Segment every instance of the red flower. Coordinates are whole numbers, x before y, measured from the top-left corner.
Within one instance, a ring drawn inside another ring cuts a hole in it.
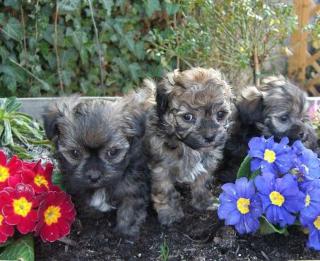
[[[70,196],[63,192],[55,192],[51,191],[46,194],[46,196],[39,206],[38,217],[38,223],[35,229],[37,235],[41,234],[40,235],[43,241],[47,241],[51,242],[55,241],[60,238],[69,234],[71,225],[73,223],[76,214],[73,203],[71,201]]]
[[[17,225],[17,228],[20,233],[25,234],[33,231],[35,227],[37,220],[37,212],[34,208],[38,207],[38,201],[31,186],[23,184],[18,184],[15,189],[8,187],[0,192],[0,204],[3,205],[2,212],[6,223],[10,225]]]
[[[9,225],[5,222],[4,217],[1,213],[0,216],[0,243],[3,243],[7,241],[8,237],[13,236],[14,232],[14,227],[11,225]]]
[[[53,164],[49,162],[46,163],[44,169],[41,163],[41,159],[37,163],[31,162],[33,163],[25,162],[23,164],[22,181],[23,183],[31,185],[37,195],[38,194],[45,192],[54,190],[55,191],[59,191],[60,189],[58,187],[53,185],[51,179],[52,178]]]
[[[20,181],[21,181],[21,174],[20,176],[21,170],[21,161],[15,156],[12,157],[10,161],[8,161],[6,156],[3,151],[0,151],[0,190],[8,186],[12,186]]]

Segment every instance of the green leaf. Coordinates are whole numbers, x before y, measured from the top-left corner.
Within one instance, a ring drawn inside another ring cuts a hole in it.
[[[22,105],[22,103],[18,102],[19,101],[15,98],[17,97],[9,97],[11,98],[7,98],[5,102],[5,110],[10,113],[11,112],[16,111],[20,109]]]
[[[59,9],[62,11],[68,12],[72,12],[76,10],[77,10],[77,9],[80,5],[81,4],[81,0],[61,0],[59,3]]]
[[[64,186],[62,180],[63,182],[63,178],[61,173],[59,172],[54,172],[52,176],[52,180],[53,184],[57,185],[58,186],[63,190],[65,190]]]
[[[237,179],[242,177],[246,177],[249,178],[251,173],[250,167],[251,159],[249,156],[246,156],[244,160],[243,160],[237,173]]]
[[[146,6],[146,13],[148,17],[151,17],[155,11],[161,11],[161,8],[159,0],[147,0],[145,4]]]
[[[111,16],[112,6],[113,8],[114,2],[113,0],[100,0],[101,4],[102,2],[103,8],[107,11],[107,15],[110,16]]]
[[[0,255],[0,259],[2,260],[33,261],[35,260],[34,247],[34,242],[33,238],[31,234],[29,234],[19,239],[8,246],[5,249]]]
[[[5,0],[4,3],[5,6],[9,6],[16,10],[20,10],[19,9],[21,5],[21,1],[19,0]]]
[[[3,29],[9,37],[18,41],[21,41],[23,37],[22,26],[20,22],[20,21],[13,17],[10,17],[7,23],[4,27]]]
[[[287,228],[281,228],[270,223],[266,218],[267,217],[262,216],[260,219],[260,233],[264,235],[275,233],[286,235],[288,235],[288,233]]]
[[[13,140],[11,126],[10,121],[8,119],[4,119],[4,129],[2,137],[2,145],[11,145],[13,144]]]
[[[246,156],[244,160],[243,160],[237,173],[237,179],[243,177],[247,177],[249,179],[253,179],[258,175],[260,174],[260,170],[259,170],[252,172],[251,171],[251,158],[248,156]]]

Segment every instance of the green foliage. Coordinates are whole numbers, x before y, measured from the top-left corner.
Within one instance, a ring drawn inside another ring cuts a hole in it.
[[[0,70],[0,96],[47,96],[67,94],[74,92],[80,92],[87,95],[116,95],[122,92],[126,92],[138,85],[144,77],[158,77],[162,75],[164,68],[171,68],[175,67],[174,61],[164,61],[161,55],[154,54],[154,49],[149,32],[152,29],[158,31],[159,37],[165,33],[171,22],[172,18],[179,10],[179,6],[172,1],[146,0],[131,1],[117,0],[90,0],[86,1],[74,0],[60,0],[56,1],[44,0],[25,1],[19,0],[7,0],[0,3]]]
[[[22,0],[5,0],[0,3],[0,96],[47,96],[69,94],[73,92],[80,92],[86,95],[117,95],[136,87],[144,77],[158,78],[167,70],[177,68],[184,69],[194,65],[219,68],[227,74],[228,78],[238,78],[240,71],[254,68],[254,54],[257,53],[258,61],[261,65],[274,55],[274,46],[281,45],[290,33],[295,21],[291,6],[275,1],[251,0],[229,0],[225,1],[197,0],[138,0],[134,1],[116,0],[59,0],[55,1],[45,0],[26,1]],[[255,70],[256,77],[260,72]]]
[[[31,234],[24,236],[19,239],[15,241],[14,241],[8,245],[6,247],[2,253],[0,255],[0,259],[2,260],[33,261],[35,260],[34,251],[34,242],[33,238]]]
[[[163,261],[168,261],[169,259],[169,254],[170,250],[166,240],[164,240],[160,247],[160,260]]]
[[[247,177],[249,179],[254,179],[260,172],[259,170],[252,172],[251,171],[250,164],[251,166],[251,158],[248,156],[246,156],[242,162],[237,173],[237,179],[243,177]]]
[[[286,227],[285,228],[281,228],[270,223],[266,218],[267,217],[262,216],[260,219],[260,228],[259,230],[261,234],[265,235],[275,233],[286,235],[288,235],[288,231]]]
[[[182,66],[189,65],[212,66],[220,69],[225,72],[231,81],[234,77],[236,83],[239,84],[239,75],[246,70],[251,70],[254,77],[260,77],[260,70],[267,61],[269,61],[279,54],[277,47],[283,46],[285,41],[290,35],[296,24],[296,18],[291,5],[282,3],[278,1],[250,0],[219,0],[215,1],[207,0],[195,0],[191,1],[182,1],[182,6],[186,19],[181,25],[171,30],[171,37],[167,37],[166,41],[158,43],[158,48],[159,52],[163,51],[169,59],[175,53]]]
[[[22,158],[32,158],[32,153],[28,152],[28,148],[32,145],[46,145],[48,142],[44,140],[44,133],[38,123],[34,121],[29,115],[19,112],[18,111],[22,104],[18,102],[15,97],[0,99],[0,147],[8,147],[13,153],[17,154]]]

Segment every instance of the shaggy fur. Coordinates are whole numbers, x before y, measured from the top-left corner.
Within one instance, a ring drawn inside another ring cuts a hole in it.
[[[237,171],[241,162],[246,155],[248,150],[247,144],[252,137],[257,136],[274,137],[277,141],[283,137],[287,136],[291,143],[297,140],[301,140],[305,146],[317,152],[317,138],[307,114],[307,105],[306,96],[304,92],[296,86],[283,78],[273,76],[265,79],[259,88],[253,87],[248,87],[242,91],[236,102],[237,112],[235,123],[231,129],[232,133],[226,145],[224,153],[224,161],[219,172],[220,178],[223,182],[230,182],[235,180]]]
[[[139,228],[146,216],[146,208],[148,201],[148,172],[142,148],[141,139],[145,131],[145,113],[151,105],[154,95],[150,89],[146,89],[137,93],[132,94],[115,102],[98,100],[81,102],[77,97],[62,99],[50,106],[44,115],[44,123],[47,137],[54,142],[56,149],[55,155],[58,160],[64,183],[68,192],[72,194],[80,214],[86,214],[93,218],[96,214],[94,210],[104,212],[117,208],[117,231],[126,235],[136,237],[139,232]]]
[[[156,105],[149,117],[145,139],[145,147],[150,158],[148,159],[152,182],[151,187],[153,204],[158,214],[158,218],[161,224],[168,225],[184,216],[179,201],[179,195],[174,186],[175,182],[187,183],[191,186],[192,200],[191,205],[197,209],[206,209],[213,205],[213,199],[207,185],[211,178],[210,174],[215,170],[218,163],[222,157],[222,152],[227,136],[228,119],[231,111],[232,101],[231,88],[222,78],[219,72],[212,69],[195,68],[181,72],[177,71],[168,74],[157,86]]]

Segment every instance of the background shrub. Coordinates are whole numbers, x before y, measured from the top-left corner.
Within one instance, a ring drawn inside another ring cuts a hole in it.
[[[243,71],[254,77],[246,77],[245,83],[252,78],[259,78],[263,69],[263,64],[276,54],[274,46],[283,44],[295,24],[291,6],[274,1],[252,0],[229,0],[225,1],[201,0],[82,0],[5,0],[0,3],[0,96],[52,96],[80,92],[86,95],[118,95],[138,86],[143,77],[159,78],[166,70],[177,68],[184,69],[195,65],[215,67],[223,70],[231,81],[238,83]],[[259,62],[259,71],[255,66],[255,61]]]

